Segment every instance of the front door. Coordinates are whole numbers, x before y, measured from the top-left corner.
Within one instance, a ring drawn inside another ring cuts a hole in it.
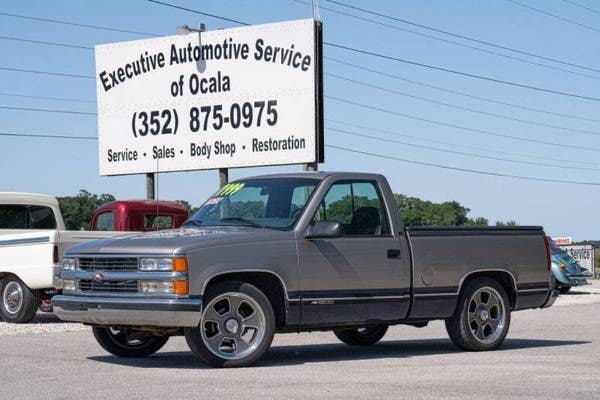
[[[321,200],[319,208],[314,216],[314,221],[331,221],[340,222],[344,229],[343,237],[329,239],[299,240],[299,286],[302,305],[302,325],[335,325],[341,323],[360,323],[402,319],[406,317],[409,305],[410,273],[410,260],[406,250],[401,245],[401,238],[390,228],[390,219],[377,182],[368,180],[346,180],[334,182]]]

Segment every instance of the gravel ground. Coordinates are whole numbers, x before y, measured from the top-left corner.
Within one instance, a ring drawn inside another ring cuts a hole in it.
[[[318,398],[322,399],[407,398],[434,398],[479,399],[483,398],[556,399],[599,399],[600,393],[600,305],[600,280],[593,285],[559,297],[554,307],[544,310],[531,310],[514,313],[508,339],[499,351],[481,353],[463,352],[456,349],[447,338],[442,322],[436,321],[421,329],[403,326],[393,327],[380,344],[366,348],[353,348],[339,343],[330,332],[277,335],[272,348],[256,367],[232,370],[210,369],[192,357],[182,337],[172,338],[162,351],[146,359],[121,359],[101,351],[87,327],[59,322],[51,316],[39,314],[34,323],[21,326],[0,323],[0,359],[11,368],[0,369],[0,399],[83,398],[87,400],[113,398],[139,399],[144,398],[194,399],[198,398],[293,399]]]

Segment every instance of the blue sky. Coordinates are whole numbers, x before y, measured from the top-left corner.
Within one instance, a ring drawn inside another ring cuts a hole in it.
[[[544,225],[549,235],[569,235],[581,240],[599,238],[600,215],[596,211],[600,187],[538,182],[449,171],[328,149],[321,169],[378,172],[388,176],[394,191],[434,201],[456,200],[471,209],[471,215],[487,217],[490,221],[514,219],[521,224]],[[420,138],[413,140],[387,133],[350,129],[366,134],[451,150],[551,164],[557,167],[520,164],[433,151],[326,131],[326,143],[395,157],[514,175],[600,183],[600,170],[572,170],[563,167],[600,168],[599,152],[516,141],[425,123],[329,100],[325,104],[325,117]],[[517,6],[505,0],[419,1],[365,1],[343,0],[347,3],[465,35],[600,70],[600,32],[563,22]],[[527,64],[335,14],[322,9],[325,40],[442,67],[588,96],[599,96],[600,73],[543,61],[548,64],[593,76],[586,77]],[[0,191],[26,191],[70,196],[83,188],[95,193],[112,193],[121,199],[145,197],[144,176],[99,177],[97,146],[94,141],[54,140],[0,136]],[[33,1],[1,3],[0,12],[172,35],[178,25],[205,22],[209,30],[237,26],[227,22],[153,4],[143,0],[121,1]],[[369,88],[325,76],[325,94],[421,117],[498,133],[589,148],[600,148],[600,135],[547,128],[449,108]],[[389,61],[327,47],[324,55],[428,84],[506,102],[599,120],[598,102],[526,90]],[[548,115],[475,100],[325,61],[325,71],[405,93],[505,116],[600,133],[600,123]],[[33,44],[0,39],[0,67],[53,71],[87,75],[94,75],[93,51]],[[79,28],[0,15],[0,35],[85,46],[144,38],[138,35]],[[268,1],[212,1],[168,0],[182,6],[253,23],[262,23],[310,17],[310,7],[290,0]],[[96,136],[96,116],[56,114],[0,109],[0,132]],[[45,76],[0,70],[0,93],[10,93],[95,100],[94,80]],[[218,174],[215,170],[160,174],[158,195],[165,199],[184,199],[197,206],[217,188]],[[558,0],[522,2],[599,29],[598,15]],[[0,96],[0,106],[95,111],[95,104]],[[301,165],[273,168],[231,169],[230,178],[279,171],[298,171]],[[371,16],[366,17],[451,40],[460,40]],[[319,5],[358,14],[325,1]],[[577,0],[583,5],[600,8],[593,0]],[[432,144],[424,140],[445,141],[454,145]],[[522,156],[500,155],[494,152],[518,153]],[[467,149],[463,146],[483,148],[491,151]],[[347,129],[338,124],[329,123],[330,127]],[[517,54],[486,48],[513,56]],[[519,55],[534,62],[542,61]]]

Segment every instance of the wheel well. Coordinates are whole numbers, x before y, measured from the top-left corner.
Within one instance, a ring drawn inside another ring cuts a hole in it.
[[[480,271],[468,275],[466,279],[462,283],[460,290],[469,282],[475,279],[483,277],[487,277],[496,280],[505,290],[507,294],[512,308],[514,308],[516,304],[517,292],[516,294],[515,283],[513,277],[509,272],[505,271]]]
[[[204,293],[212,286],[218,283],[226,281],[242,281],[251,284],[261,290],[269,300],[273,308],[275,315],[277,329],[285,327],[286,317],[286,297],[285,290],[281,281],[277,276],[272,273],[266,272],[232,272],[219,275],[210,279],[205,288]]]

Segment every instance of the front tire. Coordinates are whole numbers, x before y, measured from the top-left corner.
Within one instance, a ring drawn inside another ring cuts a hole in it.
[[[457,346],[463,349],[473,351],[481,351],[494,350],[502,344],[508,332],[510,324],[510,303],[505,290],[497,281],[489,278],[478,278],[468,283],[461,292],[455,313],[450,319],[446,320],[446,328],[452,342]]]
[[[7,276],[0,280],[0,293],[1,297],[0,304],[0,317],[5,321],[9,323],[25,323],[29,322],[35,317],[40,301],[39,292],[28,287],[18,278],[13,276]]]
[[[382,339],[388,330],[388,325],[383,324],[362,328],[347,329],[341,330],[335,330],[334,333],[337,338],[344,343],[354,346],[363,346],[374,345]]]
[[[269,348],[272,342],[276,326],[274,312],[270,302],[263,292],[251,284],[239,281],[218,283],[207,291],[205,304],[199,326],[192,328],[185,328],[184,332],[186,340],[192,352],[208,364],[214,367],[242,367],[249,366],[258,361]]]
[[[131,358],[138,358],[150,356],[159,350],[165,345],[169,338],[168,336],[155,336],[149,333],[135,332],[124,329],[118,329],[99,327],[93,327],[93,333],[97,341],[103,349],[112,354],[120,357]]]

